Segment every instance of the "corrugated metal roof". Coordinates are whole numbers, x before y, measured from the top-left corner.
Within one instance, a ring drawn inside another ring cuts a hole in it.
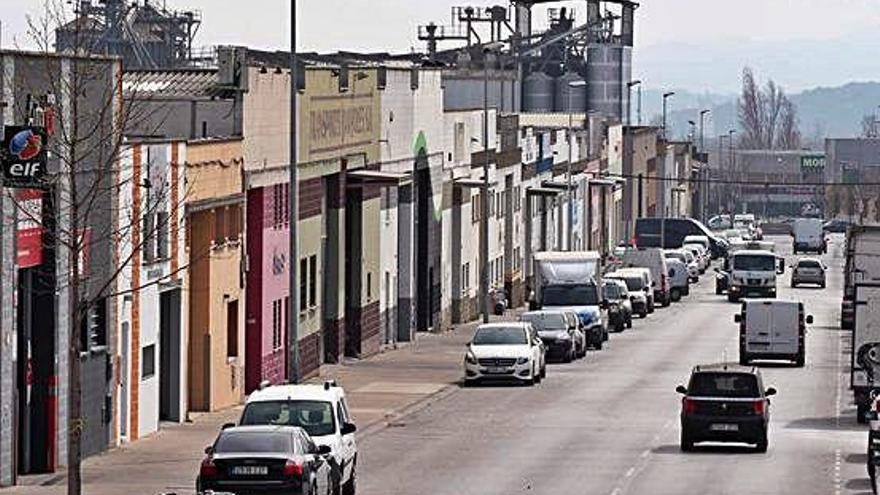
[[[219,93],[216,69],[182,69],[178,70],[148,70],[126,71],[123,75],[123,91],[127,97],[135,96],[140,97],[205,97],[214,96]]]

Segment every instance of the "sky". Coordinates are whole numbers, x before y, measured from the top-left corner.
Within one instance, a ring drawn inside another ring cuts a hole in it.
[[[880,23],[878,0],[642,0],[636,16],[635,76],[645,78],[647,87],[670,87],[717,93],[736,92],[742,65],[749,65],[793,91],[819,86],[833,86],[856,80],[880,80],[880,57],[875,57],[876,30]],[[416,37],[417,25],[431,23],[448,24],[452,5],[490,6],[507,0],[298,0],[298,41],[300,49],[322,51],[406,51],[425,47]],[[200,10],[204,19],[195,43],[206,46],[227,43],[270,49],[285,49],[289,42],[289,0],[164,0],[169,8]],[[34,46],[28,39],[26,15],[39,16],[45,0],[0,0],[3,48]],[[585,12],[585,1],[558,2],[573,7],[580,17]],[[543,7],[536,7],[535,18],[540,26],[546,17]]]

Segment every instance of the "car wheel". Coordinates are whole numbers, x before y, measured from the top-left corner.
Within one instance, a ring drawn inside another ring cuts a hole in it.
[[[546,362],[542,367],[540,374],[542,380],[547,377],[546,376],[547,373]]]
[[[826,284],[824,281],[820,283],[820,288],[824,289],[826,288]]]
[[[867,422],[866,414],[869,412],[869,405],[860,403],[857,406],[857,423],[862,424],[868,423]]]
[[[653,301],[651,301],[648,305],[647,313],[653,313],[655,309],[654,306]]]
[[[797,367],[801,368],[805,366],[805,353],[801,352],[796,356],[795,363],[796,367]]]
[[[736,295],[730,294],[729,293],[727,298],[729,302],[733,302],[734,303],[739,301],[739,299]]]
[[[352,466],[351,474],[348,481],[343,485],[342,490],[342,495],[356,495],[356,460]]]
[[[565,355],[563,359],[564,364],[565,363],[569,363],[573,361],[574,355],[574,350],[572,347]]]
[[[671,301],[676,302],[680,301],[681,297],[681,292],[678,288],[673,288],[670,294],[670,297]]]
[[[599,341],[595,343],[594,348],[597,350],[602,350],[603,348],[603,341],[600,339]]]
[[[724,294],[723,293],[723,291],[721,287],[716,284],[715,290],[715,294],[718,295]]]
[[[768,440],[766,430],[759,439],[756,445],[756,452],[761,453],[765,453],[768,448]]]
[[[749,356],[745,353],[741,351],[740,354],[739,361],[740,365],[744,366],[749,364],[750,360]]]
[[[791,283],[791,288],[796,288],[797,286],[797,282],[796,282],[792,280]]]
[[[693,451],[694,447],[694,442],[693,440],[684,428],[683,428],[681,432],[680,441],[680,448],[682,452],[688,452]]]
[[[644,310],[639,313],[640,318],[643,319],[647,317],[648,312],[645,310]]]
[[[626,326],[626,327],[631,329],[633,325],[632,321],[632,317],[631,316],[627,319]]]

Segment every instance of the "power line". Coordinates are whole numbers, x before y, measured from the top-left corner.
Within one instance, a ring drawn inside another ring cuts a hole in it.
[[[856,183],[840,182],[811,182],[789,183],[765,181],[734,180],[728,179],[721,179],[681,178],[650,176],[651,175],[602,173],[601,178],[639,179],[660,182],[673,182],[682,183],[682,182],[703,184],[707,183],[714,184],[745,185],[789,187],[797,186],[808,187],[843,186],[847,187],[870,186],[880,186],[880,182],[860,182]]]

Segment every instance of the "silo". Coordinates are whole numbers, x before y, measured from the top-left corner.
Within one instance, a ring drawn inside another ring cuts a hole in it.
[[[534,72],[525,78],[523,82],[523,108],[525,112],[542,113],[554,112],[554,79],[543,72]]]
[[[555,85],[555,111],[568,113],[570,110],[575,113],[586,113],[586,108],[587,88],[585,84],[579,86],[571,87],[569,83],[578,82],[583,82],[585,79],[575,72],[568,71],[556,78]]]

